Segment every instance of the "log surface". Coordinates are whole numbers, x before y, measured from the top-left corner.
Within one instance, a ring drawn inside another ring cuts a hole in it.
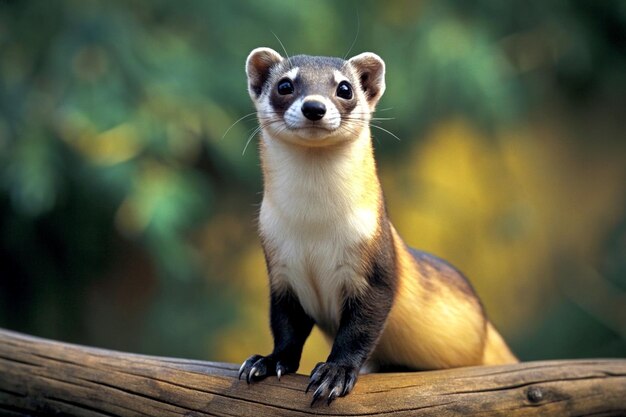
[[[237,380],[237,365],[129,354],[45,340],[0,329],[0,416],[43,416],[52,415],[97,417],[128,416],[352,416],[609,416],[626,415],[626,360],[572,360],[529,362],[503,366],[461,368],[449,370],[424,372],[362,375],[352,393],[328,406],[324,404],[310,409],[311,393],[304,394],[308,378],[302,375],[286,375],[278,382],[275,377],[250,385]]]

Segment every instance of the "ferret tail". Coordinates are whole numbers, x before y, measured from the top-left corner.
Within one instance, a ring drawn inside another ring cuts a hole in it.
[[[511,351],[502,337],[492,324],[488,321],[486,336],[486,342],[483,357],[483,365],[497,365],[518,363],[519,361],[515,355]]]

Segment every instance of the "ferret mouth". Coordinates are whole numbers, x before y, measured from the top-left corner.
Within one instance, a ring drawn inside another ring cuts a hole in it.
[[[285,122],[280,124],[268,126],[270,136],[283,141],[290,142],[294,144],[306,147],[315,147],[326,146],[341,140],[337,135],[340,130],[340,127],[329,126],[321,123],[306,123],[291,125]]]
[[[331,138],[337,129],[331,129],[325,126],[300,126],[302,127],[290,128],[289,127],[289,131],[293,133],[298,139],[305,144],[317,144],[322,145],[326,140]]]
[[[331,135],[336,129],[331,129],[325,126],[317,125],[307,126],[290,127],[289,130],[299,137],[306,140],[320,140],[325,138]]]

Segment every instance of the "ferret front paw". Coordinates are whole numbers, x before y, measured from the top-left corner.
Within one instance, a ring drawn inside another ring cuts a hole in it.
[[[295,372],[297,365],[295,367],[285,361],[277,360],[271,355],[266,356],[258,355],[253,355],[241,364],[238,377],[240,379],[244,378],[248,384],[255,381],[259,381],[268,376],[275,375],[280,379],[282,375]]]
[[[306,390],[307,393],[312,387],[317,386],[312,398],[311,407],[319,400],[325,398],[328,406],[335,398],[345,396],[350,392],[354,386],[358,377],[358,368],[351,366],[341,365],[330,362],[321,362],[316,365],[311,374],[310,382]]]

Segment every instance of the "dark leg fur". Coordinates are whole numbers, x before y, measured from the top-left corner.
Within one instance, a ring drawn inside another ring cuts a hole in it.
[[[385,322],[392,305],[396,286],[395,252],[388,228],[387,231],[379,241],[379,246],[374,249],[374,263],[371,267],[368,278],[369,286],[367,291],[359,297],[353,297],[345,300],[339,329],[335,338],[331,352],[326,362],[320,363],[313,370],[307,392],[312,387],[317,386],[312,399],[312,406],[319,400],[325,398],[328,405],[337,397],[347,395],[353,388],[358,376],[359,371],[374,348],[384,328]]]
[[[367,358],[374,348],[377,341],[382,332],[387,314],[391,306],[393,295],[391,289],[372,288],[365,297],[348,299],[342,315],[341,323],[330,354],[326,362],[317,364],[312,373],[307,391],[312,387],[316,386],[311,405],[313,405],[323,397],[329,405],[336,397],[347,395],[352,389],[357,379],[359,371]]]
[[[260,380],[271,375],[277,375],[279,379],[282,375],[295,372],[298,368],[304,344],[312,329],[314,322],[304,311],[296,298],[288,291],[279,294],[272,290],[271,297],[270,316],[272,333],[274,338],[274,350],[269,356],[254,355],[247,359],[242,365],[239,372],[239,379],[244,377],[248,383]]]

